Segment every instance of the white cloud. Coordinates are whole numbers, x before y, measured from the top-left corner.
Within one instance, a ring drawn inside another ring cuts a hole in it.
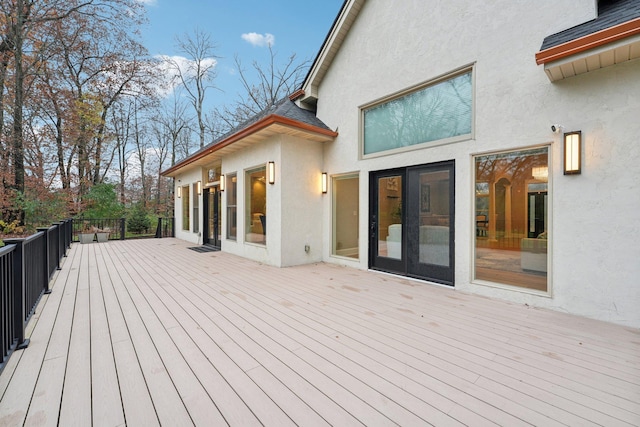
[[[194,78],[198,70],[196,62],[181,56],[175,56],[159,55],[155,57],[159,59],[158,66],[159,70],[164,82],[158,85],[158,94],[163,97],[170,95],[176,87],[180,85],[180,81],[178,77],[178,68],[185,78]],[[212,73],[219,62],[214,58],[204,58],[200,64],[200,68],[201,72]]]
[[[262,47],[269,46],[273,46],[275,43],[275,36],[269,33],[259,34],[254,32],[249,33],[241,34],[241,38],[254,46]]]
[[[157,5],[157,0],[136,0],[140,3],[144,5],[151,6],[153,6]]]

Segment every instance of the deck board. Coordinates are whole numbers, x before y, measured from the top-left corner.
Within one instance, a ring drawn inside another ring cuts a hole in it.
[[[220,252],[198,254],[188,250],[189,244],[172,238],[73,245],[52,285],[53,293],[43,298],[30,323],[31,345],[15,353],[0,376],[0,425],[321,425],[592,425],[625,426],[640,425],[640,331],[593,320],[472,295],[413,280],[322,263],[278,269]]]

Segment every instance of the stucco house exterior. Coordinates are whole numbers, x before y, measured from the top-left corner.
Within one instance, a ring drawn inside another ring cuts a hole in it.
[[[446,2],[392,2],[381,0],[346,0],[300,90],[163,173],[175,178],[176,237],[198,244],[211,244],[227,252],[279,267],[324,262],[394,274],[467,292],[566,312],[640,328],[640,143],[640,1],[563,0],[532,2],[454,0]]]

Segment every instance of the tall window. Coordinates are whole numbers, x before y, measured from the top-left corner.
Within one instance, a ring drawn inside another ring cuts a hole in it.
[[[245,241],[260,244],[266,244],[266,222],[267,218],[266,205],[266,167],[262,167],[248,171],[245,176],[246,200],[245,204],[246,208],[245,213]]]
[[[182,186],[182,230],[186,231],[190,231],[190,216],[189,205],[190,195],[189,186]]]
[[[390,100],[365,108],[363,112],[364,130],[364,155],[441,140],[455,141],[470,138],[472,131],[472,108],[473,104],[472,71],[468,71],[436,82]]]
[[[359,179],[358,175],[344,176],[332,178],[333,212],[333,234],[332,255],[343,256],[357,259],[359,256],[358,227],[359,221]]]
[[[198,234],[199,230],[199,205],[198,184],[194,182],[193,187],[193,193],[192,191],[193,197],[193,232]]]
[[[549,193],[548,180],[548,147],[535,149],[507,152],[475,157],[475,279],[547,292],[547,255],[549,239],[548,228],[549,209],[548,198]]]
[[[226,179],[227,214],[227,239],[233,240],[237,240],[237,178],[236,174],[227,174]]]

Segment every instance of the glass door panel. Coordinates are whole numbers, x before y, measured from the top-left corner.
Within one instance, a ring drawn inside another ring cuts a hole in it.
[[[447,284],[453,284],[453,220],[454,216],[453,179],[453,162],[409,168],[407,176],[408,185],[407,216],[407,229],[408,233],[407,250],[408,274]]]
[[[403,210],[404,188],[404,170],[399,171],[388,171],[372,173],[370,180],[371,185],[370,224],[370,266],[386,271],[401,272],[405,269],[403,256],[404,250]]]

